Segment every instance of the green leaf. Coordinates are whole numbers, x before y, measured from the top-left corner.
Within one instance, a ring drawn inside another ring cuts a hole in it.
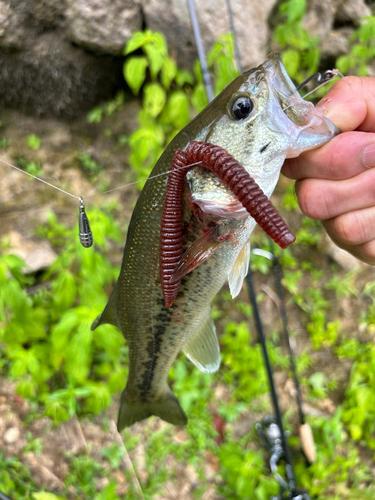
[[[117,483],[116,482],[112,482],[106,486],[99,494],[95,496],[94,500],[119,500],[119,498],[116,492],[117,487]]]
[[[126,55],[136,50],[144,45],[150,41],[150,31],[146,30],[148,31],[142,32],[136,32],[128,42],[125,47],[123,54]]]
[[[144,105],[145,109],[149,112],[152,117],[155,117],[160,114],[165,104],[166,100],[166,94],[163,88],[159,84],[155,83],[150,83],[145,86],[144,91]]]
[[[349,57],[345,55],[341,55],[336,61],[336,66],[339,70],[340,72],[345,73],[348,71],[351,66],[351,62]]]
[[[36,393],[36,384],[30,379],[26,379],[28,380],[22,380],[18,385],[16,391],[18,394],[25,398],[31,398],[35,397]]]
[[[163,86],[167,91],[169,88],[171,83],[175,77],[177,72],[177,68],[175,63],[168,57],[164,59],[163,64],[161,70],[161,81]]]
[[[135,56],[126,60],[124,65],[123,72],[125,80],[135,95],[138,95],[139,91],[141,87],[144,82],[146,74],[146,69],[148,65],[147,59],[144,57],[135,57]]]
[[[208,102],[206,91],[204,86],[202,82],[195,87],[192,97],[192,102],[196,112],[198,113],[204,109],[207,106]]]
[[[185,92],[181,91],[174,91],[170,96],[166,108],[166,115],[168,119],[177,129],[181,129],[188,124],[190,119],[189,112],[189,101],[187,97]]]
[[[289,49],[291,50],[287,50],[283,51],[282,56],[283,61],[286,69],[288,73],[291,78],[295,78],[297,74],[300,64],[300,58],[299,53],[295,50]]]
[[[32,134],[27,137],[27,141],[26,142],[28,147],[34,150],[38,150],[40,147],[41,141],[39,137],[34,134]]]
[[[36,493],[32,493],[32,496],[34,500],[65,500],[65,498],[58,496],[48,492],[40,492]]]
[[[75,281],[75,278],[71,272],[66,270],[61,272],[61,273],[58,277],[53,283],[54,305],[61,310],[65,310],[69,308],[73,303],[76,297],[77,293],[77,289]]]
[[[349,429],[352,439],[357,440],[357,441],[361,439],[362,435],[363,434],[362,429],[359,425],[353,424],[349,426]]]
[[[185,84],[193,85],[194,83],[194,78],[190,71],[184,70],[177,70],[177,73],[175,78],[176,84],[180,87],[181,87]]]

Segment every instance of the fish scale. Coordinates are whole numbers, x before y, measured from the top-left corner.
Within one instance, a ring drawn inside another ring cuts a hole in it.
[[[183,276],[178,294],[170,309],[165,305],[161,289],[159,263],[161,220],[167,182],[162,177],[150,178],[146,183],[136,205],[129,226],[120,275],[105,310],[93,323],[92,329],[106,323],[117,326],[123,333],[129,345],[129,375],[121,400],[118,423],[119,430],[154,414],[172,424],[185,425],[187,417],[168,385],[168,373],[178,353],[183,350],[189,359],[202,371],[213,372],[219,368],[220,360],[219,346],[210,312],[210,303],[228,279],[232,296],[238,294],[246,273],[250,236],[256,221],[241,211],[237,200],[213,174],[196,167],[187,174],[182,203],[183,235],[183,247],[193,259],[202,259],[202,263],[192,271]],[[339,132],[312,104],[304,101],[289,78],[278,54],[271,54],[263,64],[239,76],[172,140],[156,164],[150,177],[168,171],[177,148],[185,151],[192,141],[208,142],[226,149],[248,171],[269,198],[277,182],[284,159],[324,144]],[[249,115],[239,119],[233,114],[234,104],[238,98],[248,99],[252,107]],[[228,238],[218,238],[212,227],[220,228],[219,234],[227,234]]]

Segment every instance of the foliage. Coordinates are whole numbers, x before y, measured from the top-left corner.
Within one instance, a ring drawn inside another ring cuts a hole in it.
[[[279,5],[279,11],[280,20],[273,31],[273,40],[279,45],[282,50],[281,54],[288,73],[292,79],[301,82],[309,76],[318,70],[320,58],[319,37],[315,36],[311,37],[307,30],[303,28],[302,21],[306,11],[306,0],[287,0]]]
[[[143,179],[147,177],[151,169],[165,148],[180,129],[187,125],[192,117],[192,107],[195,114],[199,112],[207,105],[207,101],[201,72],[199,64],[195,65],[193,73],[179,70],[174,61],[168,54],[167,47],[164,37],[159,33],[155,33],[148,30],[134,34],[127,44],[124,53],[127,57],[124,64],[124,78],[135,95],[141,94],[142,100],[142,108],[138,115],[139,127],[129,138],[128,143],[130,147],[129,161],[138,178]],[[227,35],[220,38],[208,55],[208,64],[217,77],[215,81],[215,92],[219,93],[238,73],[234,68],[233,59],[233,41],[231,36]],[[134,55],[139,53],[143,55]]]
[[[27,137],[27,142],[26,140],[27,145],[30,149],[37,150],[40,148],[41,142],[39,137],[34,134],[32,134]]]
[[[338,58],[336,63],[338,68],[342,73],[346,73],[350,70],[355,72],[359,76],[366,76],[370,73],[367,64],[373,60],[375,56],[375,16],[367,16],[361,20],[361,25],[353,34],[350,39],[351,43],[351,47],[348,55],[343,55]]]
[[[94,332],[90,331],[90,325],[95,316],[101,312],[108,299],[103,288],[117,277],[118,269],[112,266],[106,256],[109,250],[107,238],[119,241],[120,233],[109,212],[102,209],[92,209],[90,214],[92,227],[96,238],[96,249],[83,249],[78,242],[78,229],[69,230],[57,221],[53,214],[49,213],[49,224],[41,229],[41,233],[61,248],[59,257],[42,279],[36,292],[28,292],[36,280],[23,274],[25,264],[20,258],[10,254],[0,256],[0,341],[4,343],[5,348],[2,355],[11,377],[18,381],[17,392],[24,397],[42,402],[46,413],[57,423],[83,411],[97,413],[110,404],[112,394],[121,388],[127,372],[119,360],[126,350],[123,338],[119,331],[108,325]]]
[[[321,41],[318,36],[311,36],[303,26],[303,19],[306,12],[307,4],[306,0],[286,0],[280,4],[278,22],[273,32],[273,40],[281,50],[281,54],[286,68],[291,78],[300,83],[319,69],[321,57],[320,51]],[[350,72],[359,76],[367,76],[369,72],[368,65],[375,58],[375,15],[363,17],[359,25],[350,38],[350,53],[339,56],[336,61],[335,66],[344,74]],[[325,94],[331,84],[327,84],[316,96]]]
[[[188,72],[178,70],[176,64],[168,55],[167,47],[164,37],[160,34],[148,30],[134,34],[127,44],[124,51],[125,55],[133,54],[126,58],[124,65],[124,76],[125,80],[135,95],[139,94],[142,86],[142,99],[143,105],[138,117],[140,128],[129,137],[130,153],[129,160],[138,177],[142,179],[146,177],[167,144],[179,130],[189,122],[189,100],[187,93],[192,92],[193,76]],[[141,51],[143,55],[133,55],[135,51]],[[198,95],[196,90],[193,98],[197,99]],[[149,81],[147,77],[147,70],[150,77]]]
[[[103,167],[102,165],[93,158],[92,157],[90,153],[80,153],[76,156],[84,170],[92,176],[94,176],[98,174],[102,171]]]
[[[272,495],[276,495],[279,491],[279,487],[275,479],[269,477],[264,461],[262,452],[247,447],[247,443],[252,439],[254,439],[254,435],[246,436],[238,443],[233,442],[224,444],[220,450],[220,458],[223,471],[223,477],[228,484],[222,489],[226,498],[249,500],[268,500]]]
[[[43,170],[41,166],[40,162],[32,161],[30,161],[20,156],[19,155],[16,159],[17,166],[25,171],[30,174],[39,177],[43,175]]]
[[[1,492],[11,496],[15,500],[28,500],[30,497],[30,492],[34,490],[35,492],[35,486],[31,472],[27,468],[17,457],[9,457],[5,458],[1,452],[0,455],[0,478]]]

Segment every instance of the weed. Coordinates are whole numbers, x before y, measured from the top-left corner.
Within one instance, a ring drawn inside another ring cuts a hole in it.
[[[34,134],[32,134],[27,137],[26,143],[29,148],[33,150],[37,150],[40,148],[41,142],[40,138]]]

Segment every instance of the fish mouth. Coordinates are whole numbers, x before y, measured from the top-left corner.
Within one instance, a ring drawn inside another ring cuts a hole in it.
[[[287,158],[298,156],[301,152],[318,147],[328,142],[331,138],[340,133],[340,131],[330,120],[325,117],[321,108],[317,108],[310,102],[303,99],[288,74],[279,53],[272,52],[269,56],[263,67],[269,87],[272,93],[276,98],[284,114],[288,117],[299,132],[297,143],[294,148],[287,153]]]
[[[293,97],[298,99],[302,99],[296,87],[287,72],[282,60],[281,55],[275,52],[271,52],[268,56],[266,63],[264,64],[264,68],[267,72],[267,76],[270,80],[270,82],[277,93],[285,99]]]

